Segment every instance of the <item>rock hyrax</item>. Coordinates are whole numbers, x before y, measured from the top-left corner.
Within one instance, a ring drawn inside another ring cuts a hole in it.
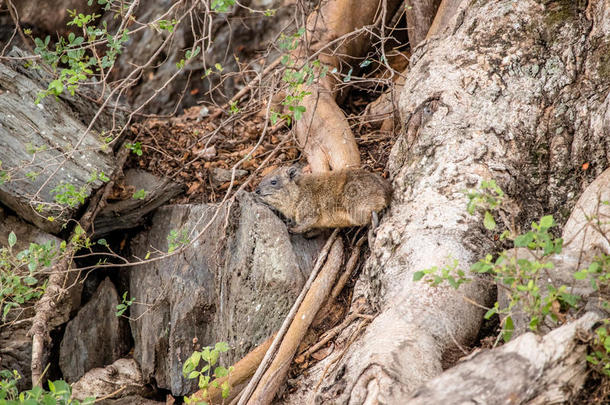
[[[258,186],[255,192],[261,200],[277,210],[296,224],[289,231],[296,233],[304,233],[316,228],[328,228],[358,226],[367,225],[372,219],[376,221],[378,212],[387,207],[390,201],[392,191],[389,182],[378,175],[359,169],[347,169],[322,173],[308,174],[301,173],[298,168],[292,166],[277,169],[265,177]]]

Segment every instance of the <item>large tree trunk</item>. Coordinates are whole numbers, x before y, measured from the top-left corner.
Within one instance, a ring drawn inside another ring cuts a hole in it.
[[[354,302],[366,297],[380,313],[357,341],[348,346],[348,330],[336,343],[337,350],[313,369],[300,386],[316,387],[320,378],[325,375],[315,392],[305,389],[288,398],[287,403],[316,395],[319,403],[403,403],[412,391],[447,367],[458,346],[467,346],[478,333],[483,311],[463,299],[463,295],[482,305],[489,304],[491,285],[471,282],[457,292],[412,281],[414,272],[434,266],[443,267],[457,260],[463,269],[496,248],[493,237],[481,225],[481,218],[467,215],[464,190],[475,187],[481,180],[495,178],[512,199],[518,224],[523,225],[544,213],[553,213],[562,223],[582,188],[607,166],[610,141],[606,135],[608,126],[608,39],[610,20],[607,1],[591,1],[586,9],[573,2],[498,1],[471,2],[464,12],[455,18],[447,36],[432,38],[416,50],[399,102],[403,131],[395,144],[388,164],[395,190],[393,203],[382,223],[354,295]],[[590,169],[580,168],[585,161]]]

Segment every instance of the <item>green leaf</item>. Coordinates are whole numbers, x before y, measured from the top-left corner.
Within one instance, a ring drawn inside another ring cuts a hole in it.
[[[525,233],[527,234],[517,236],[514,241],[514,245],[517,247],[526,247],[532,242],[534,237],[533,232],[529,231],[531,232]]]
[[[540,222],[540,226],[547,229],[552,227],[553,225],[554,227],[554,220],[552,215],[548,215],[541,218]]]
[[[495,229],[496,227],[496,223],[493,217],[489,211],[485,211],[484,220],[484,225],[486,229],[491,230]]]
[[[494,306],[494,307],[491,308],[485,313],[484,318],[488,320],[489,319],[495,314],[497,313],[498,309],[498,308]]]
[[[413,281],[419,281],[425,276],[425,272],[423,271],[418,271],[414,273],[413,277]]]
[[[37,283],[37,279],[33,277],[29,276],[25,276],[23,280],[25,284],[29,286],[33,285]]]
[[[17,238],[14,232],[12,231],[11,231],[8,237],[9,248],[10,246],[11,248],[16,244],[17,240]]]
[[[225,367],[219,366],[214,369],[214,376],[217,378],[219,378],[227,376],[229,372],[228,371]]]
[[[221,352],[227,352],[230,348],[227,342],[219,342],[215,344],[215,349]]]
[[[587,278],[587,274],[588,274],[586,270],[582,270],[584,271],[575,272],[573,275],[573,277],[577,280],[583,280]]]
[[[513,317],[508,316],[505,318],[505,322],[502,334],[503,340],[506,342],[510,341],[511,338],[514,331],[514,324],[512,318]]]

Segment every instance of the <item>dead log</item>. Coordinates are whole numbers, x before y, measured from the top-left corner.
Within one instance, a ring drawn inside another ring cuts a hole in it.
[[[96,238],[104,236],[113,231],[131,229],[143,225],[145,216],[183,191],[184,187],[165,178],[160,178],[150,173],[135,169],[131,169],[126,171],[121,185],[126,194],[124,199],[108,203],[96,218],[93,228],[94,234]],[[133,199],[133,193],[144,189],[145,195],[143,199]]]
[[[567,403],[577,395],[587,378],[587,344],[582,341],[592,334],[592,327],[604,316],[596,312],[588,312],[579,319],[554,330],[542,337],[529,332],[496,349],[477,352],[447,371],[418,388],[404,404],[411,405],[481,403],[492,404],[558,404]]]
[[[411,49],[413,49],[427,37],[430,27],[435,19],[439,5],[442,0],[418,0],[405,2],[406,8],[405,12],[408,32],[409,42]]]
[[[49,352],[49,344],[51,340],[50,333],[52,326],[49,322],[62,299],[68,294],[71,281],[78,277],[78,273],[71,270],[73,256],[79,248],[78,244],[82,236],[74,230],[70,236],[70,240],[65,249],[52,265],[46,289],[43,295],[35,304],[35,314],[28,334],[32,339],[32,353],[31,364],[32,384],[39,387],[42,383],[42,378]],[[116,171],[112,179],[106,183],[104,187],[98,190],[94,196],[90,199],[89,204],[85,212],[81,217],[79,223],[79,229],[83,231],[85,235],[90,229],[96,216],[100,211],[112,189],[118,176]],[[118,168],[122,169],[129,152],[122,144],[116,159]]]
[[[55,189],[62,185],[70,185],[77,191],[85,189],[87,195],[104,183],[98,178],[90,182],[93,173],[111,176],[116,170],[111,148],[107,147],[99,136],[100,125],[92,127],[95,131],[87,131],[87,123],[78,119],[90,116],[97,110],[95,104],[82,102],[72,104],[50,96],[43,99],[39,105],[33,104],[39,92],[46,90],[49,78],[38,70],[24,68],[21,61],[0,64],[0,155],[2,178],[0,182],[0,201],[26,220],[48,233],[57,233],[82,205],[76,201],[70,206],[58,203],[54,197],[63,191]],[[21,56],[20,51],[11,54]]]

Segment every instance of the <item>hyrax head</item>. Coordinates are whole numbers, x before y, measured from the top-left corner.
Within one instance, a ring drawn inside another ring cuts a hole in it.
[[[255,191],[256,195],[263,201],[271,205],[274,205],[279,202],[280,204],[283,195],[288,193],[287,187],[293,184],[299,173],[299,169],[293,165],[289,167],[282,167],[275,170],[262,179]]]

